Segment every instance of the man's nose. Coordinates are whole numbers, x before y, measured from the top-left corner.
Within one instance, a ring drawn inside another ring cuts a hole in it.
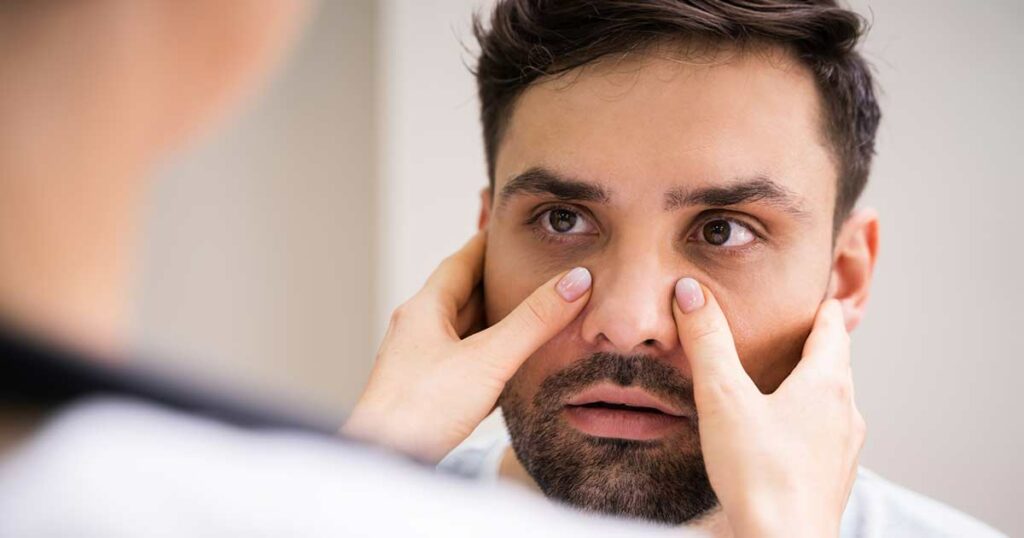
[[[623,252],[615,259],[591,268],[594,278],[592,295],[587,308],[584,312],[581,329],[584,340],[602,350],[625,354],[648,353],[663,353],[675,349],[679,344],[676,327],[672,313],[672,305],[674,285],[680,274],[669,265],[660,260],[648,250],[645,254]]]

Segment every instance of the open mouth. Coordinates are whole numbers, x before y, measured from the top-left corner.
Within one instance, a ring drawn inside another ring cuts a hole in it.
[[[584,434],[605,438],[637,440],[652,440],[662,438],[685,424],[688,419],[682,411],[643,390],[636,387],[625,387],[608,384],[601,384],[584,391],[569,400],[563,410],[564,416],[570,425]]]
[[[652,407],[632,406],[624,404],[619,404],[599,401],[571,407],[578,407],[592,409],[602,409],[617,410],[644,413],[652,413],[665,414],[661,411]]]

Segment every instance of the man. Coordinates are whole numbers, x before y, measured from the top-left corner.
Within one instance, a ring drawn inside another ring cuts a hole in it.
[[[672,524],[698,521],[715,528],[718,500],[707,476],[695,412],[692,347],[673,320],[673,304],[702,303],[697,282],[716,297],[726,317],[743,367],[763,394],[776,392],[797,364],[822,300],[838,301],[848,330],[856,328],[865,312],[878,245],[878,220],[874,211],[854,208],[868,176],[880,116],[868,67],[855,48],[863,26],[859,17],[831,1],[694,2],[678,0],[557,2],[508,0],[496,4],[489,28],[476,25],[481,54],[476,69],[491,186],[483,192],[480,225],[489,235],[483,293],[488,320],[500,320],[539,283],[568,268],[585,265],[593,275],[592,296],[577,319],[528,358],[506,385],[499,401],[508,432],[472,439],[449,455],[440,467],[478,476],[500,476],[540,489],[547,497],[585,509]],[[983,536],[997,533],[966,516],[890,484],[864,470],[855,485],[843,523],[843,536]]]
[[[86,1],[6,3],[0,16],[0,200],[0,536],[314,536],[417,535],[520,536],[524,535],[659,536],[678,534],[643,524],[578,516],[508,490],[486,492],[318,433],[300,423],[147,375],[113,364],[123,358],[134,227],[149,172],[175,148],[192,138],[264,76],[301,26],[303,2],[90,0]],[[743,440],[762,423],[755,414],[805,408],[819,385],[811,382],[789,402],[750,401],[745,416],[728,408],[744,400],[709,395],[702,408],[731,420],[706,430],[705,439],[720,439],[731,450],[718,470],[744,462],[750,473],[711,473],[733,517],[742,536],[820,535],[835,529],[863,435],[849,397],[832,397],[814,411],[815,432],[768,435],[807,449],[839,447],[836,457],[789,462],[781,449],[745,453]],[[446,364],[517,364],[573,319],[587,303],[588,284],[575,277],[560,287],[541,285],[524,305],[476,339],[443,349]],[[482,235],[461,255],[445,263],[416,299],[419,310],[406,309],[381,349],[406,366],[425,356],[424,349],[406,345],[449,338],[452,326],[468,329],[475,318],[447,307],[468,300],[483,260]],[[819,330],[821,349],[820,371],[833,371],[838,386],[849,388],[837,310],[831,309]],[[493,406],[501,385],[479,402],[452,395],[450,408],[434,408],[423,423],[440,425],[454,416],[484,416]],[[723,387],[744,376],[736,362],[708,365],[694,377]],[[548,323],[531,323],[530,314],[547,304]],[[449,371],[443,382],[476,381]],[[828,492],[824,503],[808,492]]]

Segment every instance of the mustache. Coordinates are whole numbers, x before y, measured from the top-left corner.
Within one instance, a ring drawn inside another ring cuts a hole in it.
[[[624,387],[635,386],[667,400],[683,409],[696,410],[692,382],[681,375],[676,368],[653,356],[640,354],[626,355],[598,351],[572,364],[559,372],[552,375],[542,382],[534,399],[534,405],[539,409],[554,409],[560,407],[571,396],[597,383],[607,381]]]

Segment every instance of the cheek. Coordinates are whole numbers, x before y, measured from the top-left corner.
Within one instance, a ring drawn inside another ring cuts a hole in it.
[[[560,272],[573,266],[569,261],[564,268],[547,260],[533,260],[528,249],[511,248],[511,243],[492,236],[487,248],[483,282],[487,325],[492,325],[506,316],[541,285]],[[509,383],[524,401],[530,402],[539,386],[546,378],[563,369],[582,356],[585,349],[579,326],[583,320],[582,315],[534,353],[520,368]]]
[[[486,321],[487,327],[492,325],[503,318],[528,296],[542,281],[543,275],[537,273],[532,269],[530,264],[512,255],[512,249],[497,247],[502,244],[492,236],[487,244],[483,281]]]
[[[575,266],[579,261],[565,257],[553,256],[549,253],[522,243],[521,239],[499,227],[491,227],[485,255],[485,264],[483,282],[487,326],[492,325],[503,318],[539,287],[556,275]]]
[[[817,304],[804,310],[791,312],[773,312],[766,317],[743,324],[733,332],[744,368],[761,391],[767,393],[773,392],[793,370],[799,361],[804,343],[810,331]]]
[[[723,290],[720,296],[716,294],[730,324],[741,360],[747,372],[758,387],[764,392],[772,392],[782,383],[799,361],[805,341],[810,331],[828,280],[823,277],[820,282],[803,281],[802,285],[791,286],[780,282],[765,282],[765,279],[751,280],[751,285],[739,290],[735,289]]]
[[[799,361],[806,339],[810,332],[818,309],[827,289],[831,265],[831,235],[822,233],[820,237],[803,241],[780,256],[776,256],[760,265],[757,270],[747,271],[742,277],[730,275],[718,280],[712,286],[730,324],[741,360],[747,372],[763,392],[772,392],[782,383]]]

